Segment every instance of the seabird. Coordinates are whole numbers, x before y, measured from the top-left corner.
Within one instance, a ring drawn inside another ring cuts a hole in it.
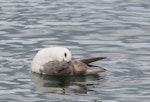
[[[98,66],[90,65],[90,63],[107,58],[105,57],[95,57],[83,59],[73,59],[72,56],[71,51],[70,53],[69,49],[62,47],[52,47],[48,48],[45,48],[39,51],[38,52],[33,59],[32,64],[32,72],[39,73],[39,74],[52,75],[78,75],[91,74],[95,74],[99,72],[103,72],[107,70],[103,68]]]

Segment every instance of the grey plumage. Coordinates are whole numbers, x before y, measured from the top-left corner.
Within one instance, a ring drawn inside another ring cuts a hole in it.
[[[87,64],[100,60],[107,58],[105,57],[95,57],[93,58],[81,59],[79,60],[82,62],[86,64]]]
[[[68,62],[66,61],[50,61],[45,64],[42,66],[43,68],[40,72],[42,73],[40,74],[53,75],[77,75],[82,74],[80,75],[85,74],[92,74],[105,71],[107,69],[102,68],[98,66],[89,65],[89,63],[95,62],[96,61],[101,60],[107,57],[96,57],[94,58],[81,59],[77,60],[75,59]]]

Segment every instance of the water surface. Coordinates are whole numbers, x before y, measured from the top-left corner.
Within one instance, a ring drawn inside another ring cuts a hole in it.
[[[81,1],[71,0],[18,0],[1,0],[0,3],[0,73],[0,98],[1,102],[9,101],[12,102],[31,102],[50,101],[55,102],[57,101],[82,102],[149,102],[150,98],[150,55],[150,1],[148,0],[95,0],[79,0]],[[95,75],[83,76],[41,76],[30,72],[32,59],[39,49],[56,45],[59,46],[63,46],[69,48],[72,52],[74,57],[77,58],[97,56],[106,56],[107,60],[100,61],[93,64],[99,65],[107,69],[107,71],[103,73],[99,73]]]

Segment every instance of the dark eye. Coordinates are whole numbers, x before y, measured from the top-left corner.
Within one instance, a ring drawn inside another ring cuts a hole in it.
[[[67,53],[64,53],[64,56],[67,57]]]

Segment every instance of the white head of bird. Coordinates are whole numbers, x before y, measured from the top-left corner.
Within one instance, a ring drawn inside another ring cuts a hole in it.
[[[72,57],[72,55],[70,51],[69,50],[69,49],[62,47],[51,47],[49,48],[45,48],[39,51],[35,56],[32,63],[32,71],[35,72],[39,72],[39,69],[41,69],[43,64],[44,64],[50,61],[56,61],[54,60],[61,61],[67,61],[67,62],[71,61]]]

